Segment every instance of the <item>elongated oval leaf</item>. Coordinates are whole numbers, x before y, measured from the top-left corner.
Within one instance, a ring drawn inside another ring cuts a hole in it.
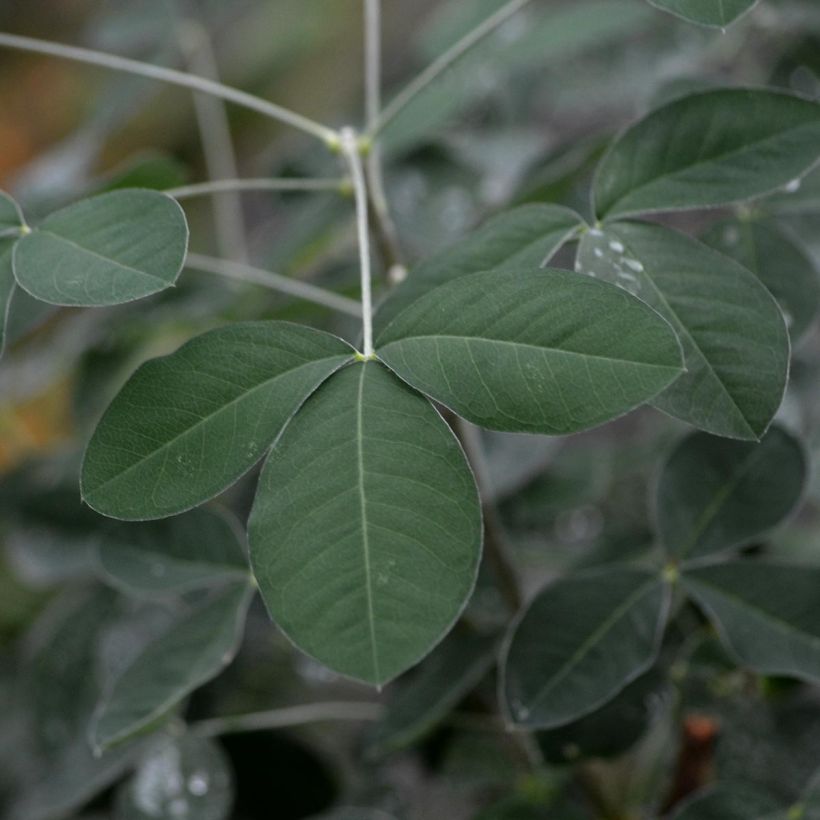
[[[808,461],[801,443],[782,428],[773,426],[759,444],[721,439],[701,433],[692,434],[679,443],[662,468],[657,488],[656,517],[659,534],[669,553],[679,559],[695,558],[747,544],[774,527],[792,512],[801,497],[808,476]]]
[[[20,229],[26,224],[21,210],[16,201],[8,194],[0,190],[0,238],[12,233],[16,237],[20,235]]]
[[[596,215],[609,218],[641,213],[713,206],[752,198],[771,192],[806,172],[820,156],[820,104],[785,93],[765,90],[723,89],[686,96],[659,108],[630,128],[616,141],[599,166],[593,187]]]
[[[598,425],[630,410],[656,395],[681,374],[680,346],[668,323],[639,301],[611,286],[564,270],[522,270],[473,274],[442,286],[418,300],[393,321],[377,340],[377,353],[401,378],[479,426],[513,432],[568,433]]]
[[[751,272],[724,256],[682,234],[657,225],[633,222],[608,225],[603,231],[590,231],[582,240],[576,265],[581,272],[619,284],[657,309],[676,328],[684,347],[687,372],[651,403],[659,409],[713,434],[755,441],[762,436],[780,406],[785,389],[789,366],[790,344],[783,316],[772,296]]]
[[[657,656],[668,606],[668,588],[658,576],[644,571],[618,567],[588,572],[552,583],[534,599],[510,633],[502,661],[501,701],[508,719],[518,725],[536,729],[549,729],[567,724],[599,708],[650,667]]]
[[[233,780],[229,759],[219,745],[210,739],[187,735],[176,741],[167,741],[161,745],[151,748],[139,764],[134,774],[118,791],[113,820],[224,820],[230,816],[233,800]]]
[[[48,217],[34,230],[19,241],[14,251],[14,270],[18,283],[35,298],[54,304],[72,306],[99,306],[119,304],[149,296],[173,285],[183,265],[187,249],[188,229],[183,210],[173,199],[159,192],[143,190],[122,190],[95,196],[58,211]]]
[[[571,209],[549,204],[529,204],[512,209],[493,218],[456,245],[420,264],[403,283],[391,291],[386,299],[379,307],[374,321],[377,332],[384,328],[403,310],[417,299],[434,288],[460,276],[505,267],[535,268],[545,264],[584,224],[583,219]]]
[[[756,274],[780,304],[793,343],[797,342],[805,333],[816,317],[820,308],[820,277],[813,261],[806,251],[792,238],[774,223],[755,222],[747,220],[728,220],[713,227],[703,238],[704,242],[737,261]]]
[[[106,529],[99,546],[99,561],[106,578],[128,593],[135,595],[149,595],[177,592],[222,582],[227,579],[240,580],[249,576],[248,561],[241,545],[241,532],[238,522],[227,514],[204,510],[193,510],[183,515],[158,522],[117,524]]]
[[[277,441],[263,471],[249,523],[251,558],[259,589],[273,619],[299,648],[340,673],[378,685],[388,681],[423,657],[449,629],[467,601],[475,581],[481,546],[481,514],[474,480],[458,442],[432,406],[377,362],[352,365],[335,374],[304,406]]]
[[[12,257],[15,240],[9,239],[0,239],[0,357],[5,349],[9,314],[15,285],[12,263]]]
[[[137,370],[103,416],[88,447],[82,470],[83,499],[95,510],[113,517],[132,520],[159,518],[182,512],[209,499],[237,480],[263,455],[291,416],[320,383],[352,357],[353,349],[335,336],[285,322],[240,323],[203,334],[166,357],[150,361]]]
[[[820,678],[820,596],[816,593],[820,585],[820,568],[747,560],[685,570],[683,577],[684,587],[714,623],[724,643],[741,662],[761,674],[790,676],[816,683]]]
[[[99,751],[119,743],[143,730],[165,715],[182,699],[215,676],[232,661],[241,640],[246,612],[251,598],[249,584],[235,584],[192,611],[146,649],[116,681],[95,715],[90,738]]]
[[[650,4],[658,8],[695,23],[706,26],[724,28],[732,23],[755,6],[758,0],[649,0]]]

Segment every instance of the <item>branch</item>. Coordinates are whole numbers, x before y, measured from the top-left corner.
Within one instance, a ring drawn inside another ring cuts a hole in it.
[[[368,129],[366,136],[371,139],[383,131],[388,124],[422,91],[470,50],[533,0],[511,0],[466,35],[434,61],[386,106],[374,124]]]
[[[353,300],[322,288],[275,273],[267,271],[242,263],[218,259],[200,254],[189,253],[186,260],[186,267],[236,280],[255,284],[336,310],[358,318],[362,316],[360,304]]]
[[[332,148],[338,147],[338,134],[333,130],[304,116],[256,96],[217,82],[183,72],[84,48],[69,46],[37,39],[0,32],[0,46],[25,51],[38,53],[103,67],[165,82],[217,97],[254,111],[303,131],[316,137]]]

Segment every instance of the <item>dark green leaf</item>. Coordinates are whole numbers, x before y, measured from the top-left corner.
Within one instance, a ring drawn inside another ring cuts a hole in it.
[[[457,440],[428,401],[404,385],[383,366],[372,362],[352,365],[335,374],[303,407],[277,441],[263,471],[249,524],[251,559],[260,590],[273,619],[302,650],[343,674],[380,686],[421,659],[454,623],[472,591],[480,557],[481,515],[474,479]]]
[[[752,440],[762,436],[780,406],[787,381],[790,350],[788,334],[781,311],[768,291],[752,273],[723,255],[682,234],[658,225],[634,222],[609,225],[602,231],[591,231],[582,238],[577,264],[580,271],[620,285],[658,310],[678,332],[684,347],[687,372],[652,402],[658,409],[716,435]]]
[[[752,8],[759,0],[649,0],[650,3],[658,8],[672,13],[686,20],[706,26],[723,28],[732,23]]]
[[[820,308],[820,279],[813,260],[799,244],[774,223],[765,223],[746,220],[730,220],[714,226],[702,239],[705,243],[736,260],[757,275],[778,301],[783,312],[793,344],[800,339],[815,319]]]
[[[158,639],[146,648],[116,681],[97,711],[90,736],[96,748],[103,749],[117,744],[142,731],[164,716],[181,700],[197,688],[210,680],[232,661],[241,640],[246,612],[251,596],[248,584],[237,584],[216,595],[189,613]]]
[[[762,820],[767,816],[785,809],[781,803],[771,795],[747,783],[732,786],[721,785],[706,792],[697,794],[685,802],[673,815],[673,820]]]
[[[119,304],[149,296],[173,285],[184,263],[188,238],[188,229],[183,211],[173,199],[158,192],[143,190],[122,190],[96,196],[67,207],[50,215],[34,230],[19,241],[14,251],[14,271],[18,283],[34,297],[53,304],[72,306],[98,306]]]
[[[232,484],[261,457],[299,406],[330,374],[352,358],[353,349],[340,339],[322,332],[283,322],[240,323],[195,337],[172,355],[148,362],[135,373],[105,413],[88,446],[81,476],[84,501],[101,513],[123,519],[149,519],[173,515],[200,504]]]
[[[16,239],[0,239],[0,357],[5,350],[7,328],[9,315],[15,283],[12,262],[13,251]]]
[[[495,661],[496,638],[472,634],[454,634],[433,653],[416,675],[406,682],[397,695],[389,702],[386,714],[372,737],[369,751],[376,756],[385,755],[406,747],[427,735],[485,676]]]
[[[820,597],[817,593],[820,583],[820,569],[816,568],[746,560],[690,569],[684,571],[683,580],[686,589],[714,622],[723,641],[740,661],[760,674],[789,676],[814,682],[820,681]]]
[[[507,211],[487,221],[484,225],[451,248],[422,263],[411,272],[406,281],[391,291],[386,299],[379,307],[374,321],[377,332],[385,327],[404,309],[433,288],[464,275],[505,267],[535,268],[546,264],[559,248],[582,228],[583,219],[571,209],[553,205],[529,204]]]
[[[701,433],[691,434],[679,443],[664,465],[657,486],[656,517],[659,534],[669,553],[678,559],[692,559],[749,543],[775,526],[790,514],[800,499],[808,476],[808,460],[801,443],[784,429],[774,426],[759,444],[721,439]]]
[[[771,192],[805,173],[820,157],[820,103],[772,90],[721,89],[687,96],[663,106],[634,125],[617,140],[599,166],[594,185],[596,215],[609,218],[641,213],[713,206],[747,199]]]
[[[135,773],[118,791],[114,816],[115,820],[224,820],[230,816],[233,802],[233,781],[229,760],[218,744],[208,739],[185,736],[175,742],[169,740],[151,749],[141,761]]]
[[[232,516],[203,509],[190,511],[184,515],[157,522],[116,524],[106,529],[99,547],[99,561],[106,577],[125,592],[138,595],[177,592],[231,580],[240,580],[249,575],[248,561],[241,545],[242,533],[238,523]]]
[[[549,729],[565,725],[598,709],[649,668],[657,656],[668,607],[668,588],[658,576],[644,571],[618,567],[584,573],[551,583],[534,599],[510,633],[502,664],[501,699],[508,719],[518,725],[536,729]]]
[[[654,396],[681,374],[679,342],[669,325],[647,306],[612,286],[563,270],[521,270],[479,273],[445,284],[415,302],[392,322],[377,341],[378,356],[403,379],[477,425],[505,431],[561,434],[593,427],[629,411]]]

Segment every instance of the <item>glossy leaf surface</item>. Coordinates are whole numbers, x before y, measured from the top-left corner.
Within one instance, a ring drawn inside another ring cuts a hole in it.
[[[379,686],[415,663],[443,637],[461,611],[473,588],[481,549],[481,514],[474,479],[458,442],[433,407],[380,364],[371,362],[352,365],[335,374],[304,406],[277,441],[263,471],[249,523],[251,558],[258,586],[273,619],[299,648],[338,672]]]
[[[651,403],[659,409],[715,435],[751,440],[757,439],[764,433],[782,402],[789,366],[790,344],[783,316],[772,296],[752,273],[723,255],[682,234],[658,225],[633,222],[608,225],[604,231],[591,231],[582,239],[577,262],[578,269],[586,274],[618,284],[656,308],[676,329],[684,347],[687,372]]]
[[[477,425],[497,430],[562,434],[590,428],[623,414],[656,395],[680,375],[680,345],[670,326],[646,305],[607,284],[563,270],[522,270],[473,274],[442,286],[421,298],[399,315],[377,339],[377,355],[407,382]]]
[[[736,89],[721,89],[683,97],[657,109],[634,125],[617,140],[599,165],[593,191],[597,216],[611,218],[643,213],[704,207],[740,201],[772,192],[805,173],[820,157],[820,103],[776,91]]]
[[[723,439],[700,433],[689,435],[679,443],[663,466],[657,486],[656,515],[659,533],[668,551],[678,559],[696,558],[749,543],[775,526],[790,514],[800,499],[808,476],[807,456],[801,443],[783,428],[776,426],[771,428],[760,444]]]
[[[196,337],[170,356],[150,361],[137,370],[103,416],[88,447],[83,467],[82,484],[84,500],[97,511],[113,517],[132,520],[158,518],[176,514],[206,501],[234,482],[261,458],[291,416],[320,383],[352,357],[353,349],[335,336],[284,322],[237,323]]]
[[[69,206],[52,214],[17,243],[14,255],[14,270],[18,283],[34,297],[53,304],[72,306],[99,306],[119,304],[148,296],[172,286],[182,268],[187,250],[188,230],[183,210],[172,198],[158,192],[142,190],[124,190],[99,195]]]

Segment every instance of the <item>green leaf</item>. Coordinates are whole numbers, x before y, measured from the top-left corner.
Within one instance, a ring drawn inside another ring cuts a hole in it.
[[[785,811],[783,804],[770,794],[745,782],[737,785],[720,785],[703,793],[698,793],[686,801],[673,815],[673,820],[761,820],[774,812]]]
[[[0,237],[10,234],[14,234],[15,240],[20,234],[20,230],[25,224],[25,220],[22,212],[19,206],[11,196],[0,190]]]
[[[158,192],[132,189],[98,195],[67,207],[50,215],[34,230],[17,242],[13,260],[15,276],[21,287],[36,298],[53,304],[71,306],[99,306],[120,304],[148,296],[173,286],[182,268],[187,250],[188,230],[183,210],[172,198]]]
[[[445,284],[415,302],[394,320],[377,340],[377,355],[404,380],[479,426],[505,431],[562,434],[593,427],[629,411],[659,393],[681,374],[679,342],[668,324],[644,304],[612,286],[563,270],[519,270],[479,273]]]
[[[603,219],[642,213],[705,207],[740,201],[772,192],[805,173],[820,157],[820,103],[772,90],[723,89],[695,94],[676,100],[652,112],[620,136],[600,163],[593,187],[596,214]]]
[[[466,695],[477,686],[495,663],[496,638],[472,634],[454,634],[429,657],[417,674],[408,680],[387,707],[387,713],[375,731],[369,746],[369,753],[375,757],[386,755],[409,746],[429,734]]]
[[[249,523],[250,554],[258,585],[272,618],[300,649],[342,674],[381,686],[422,658],[456,621],[473,589],[481,550],[481,513],[474,479],[458,442],[432,406],[377,362],[354,364],[334,375],[303,407],[277,441],[263,471]]]
[[[233,779],[229,759],[219,745],[210,739],[187,735],[176,741],[167,740],[157,747],[152,748],[141,761],[134,774],[117,792],[114,820],[224,820],[230,816],[233,803]]]
[[[540,204],[529,204],[512,209],[492,218],[462,241],[418,265],[403,283],[391,291],[379,308],[373,322],[377,332],[384,328],[404,309],[433,288],[464,275],[505,267],[535,268],[546,264],[553,255],[583,227],[583,219],[570,209],[554,205]]]
[[[170,356],[150,361],[137,370],[103,416],[88,447],[82,471],[83,499],[94,509],[111,517],[134,520],[158,518],[177,514],[206,501],[233,483],[259,460],[301,403],[332,373],[352,358],[353,348],[329,334],[285,322],[238,323],[197,336]]]
[[[754,7],[759,0],[648,0],[651,5],[694,23],[706,26],[723,28],[729,25]]]
[[[679,560],[699,558],[720,551],[748,544],[776,526],[794,510],[800,499],[808,477],[808,460],[801,443],[784,429],[774,426],[759,444],[722,439],[699,433],[690,434],[679,443],[663,466],[657,486],[656,517],[659,534],[668,552]]]
[[[575,721],[601,707],[649,668],[657,657],[668,608],[668,588],[657,575],[641,570],[619,567],[610,567],[555,581],[538,594],[511,630],[502,662],[501,697],[503,709],[511,722],[532,729],[552,729]]]
[[[149,595],[183,591],[231,580],[240,580],[249,576],[248,562],[242,547],[242,533],[238,521],[227,514],[203,509],[165,520],[146,523],[117,523],[106,529],[99,546],[99,562],[106,578],[130,595]]]
[[[16,239],[0,239],[0,357],[4,353],[9,315],[15,284],[12,262],[13,251]]]
[[[820,279],[813,260],[800,245],[775,223],[754,222],[747,220],[728,220],[715,226],[702,237],[702,241],[734,259],[756,274],[780,304],[793,344],[801,338],[815,319],[820,308]]]
[[[105,749],[141,732],[163,717],[182,699],[215,676],[232,661],[241,641],[246,613],[251,598],[250,587],[245,583],[233,585],[190,612],[142,652],[115,682],[98,710],[92,723],[91,738],[96,749]]]
[[[748,560],[687,569],[682,576],[684,587],[714,623],[724,643],[742,663],[761,674],[789,676],[817,683],[820,679],[820,598],[817,593],[820,583],[820,568]]]
[[[783,316],[772,296],[753,274],[723,255],[682,234],[658,225],[634,222],[608,225],[603,231],[591,231],[582,239],[577,262],[578,270],[620,285],[650,304],[673,325],[683,343],[687,372],[651,403],[659,409],[715,435],[751,440],[760,439],[780,406],[787,381],[790,350],[789,339]]]

